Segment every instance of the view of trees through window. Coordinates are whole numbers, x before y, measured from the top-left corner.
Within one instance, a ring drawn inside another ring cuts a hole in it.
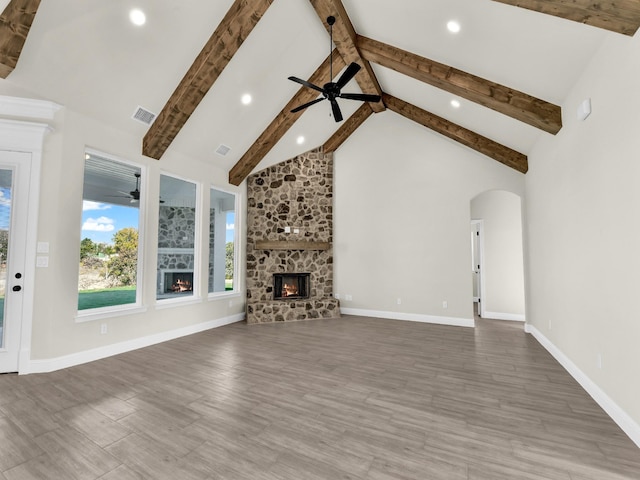
[[[78,310],[83,310],[137,303],[138,240],[139,205],[140,197],[140,168],[132,165],[107,158],[95,153],[86,153],[83,198],[83,213],[81,235],[78,292]]]
[[[0,169],[0,348],[4,347],[4,328],[5,306],[5,295],[7,283],[7,264],[9,252],[9,235],[11,220],[13,171],[9,169]]]
[[[210,218],[209,241],[209,292],[222,292],[234,290],[234,281],[235,265],[234,254],[236,237],[235,232],[235,195],[212,188],[210,192]]]

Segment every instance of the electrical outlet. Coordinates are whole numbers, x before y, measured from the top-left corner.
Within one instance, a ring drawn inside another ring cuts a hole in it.
[[[401,305],[402,301],[402,300],[401,298],[397,298],[397,305]]]
[[[350,294],[346,294],[345,296],[345,300],[350,301],[352,301],[352,295]]]
[[[448,307],[448,303],[445,299],[442,303],[442,307],[443,309],[447,309]]]
[[[549,320],[548,325],[548,329],[551,330],[552,330],[552,324],[551,320]]]
[[[228,306],[231,307],[233,306],[233,300],[229,300],[229,302]]]
[[[108,324],[104,323],[100,325],[100,334],[106,334],[108,330],[107,325]]]
[[[603,362],[602,361],[602,354],[600,353],[598,353],[596,359],[597,368],[600,369],[602,369]]]
[[[340,299],[340,295],[339,293],[335,293],[334,296],[334,298],[339,300]]]

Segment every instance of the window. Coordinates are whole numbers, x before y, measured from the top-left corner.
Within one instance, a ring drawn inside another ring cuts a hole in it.
[[[234,194],[211,188],[210,193],[210,218],[209,241],[209,293],[215,293],[236,290],[235,275],[235,254],[237,247],[235,223],[236,215],[236,198]]]
[[[193,291],[197,291],[198,265],[196,254],[197,248],[198,215],[196,206],[197,202],[197,185],[191,182],[163,174],[160,178],[158,241],[157,289],[156,296],[157,300],[176,299],[195,296]]]
[[[130,163],[98,152],[88,151],[85,154],[85,165],[83,187],[83,203],[78,290],[78,311],[108,309],[118,306],[132,304],[139,304],[139,248],[140,194],[142,187],[142,175],[141,168]]]

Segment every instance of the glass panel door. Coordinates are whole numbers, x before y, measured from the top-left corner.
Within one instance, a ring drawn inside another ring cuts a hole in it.
[[[31,159],[29,153],[0,151],[0,373],[18,371],[23,314],[24,290],[26,256],[28,199]]]
[[[5,333],[6,301],[6,294],[8,282],[8,278],[7,269],[8,265],[9,243],[11,222],[13,179],[13,171],[10,169],[0,169],[0,348],[4,348],[5,342]]]

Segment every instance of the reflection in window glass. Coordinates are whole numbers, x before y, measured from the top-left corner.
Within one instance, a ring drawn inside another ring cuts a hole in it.
[[[212,188],[210,192],[210,220],[209,243],[209,293],[218,292],[233,291],[235,286],[234,280],[235,276],[235,248],[236,244],[235,227],[235,195]]]
[[[195,183],[179,179],[166,175],[160,175],[160,192],[158,236],[157,299],[181,298],[193,296],[197,281],[196,250],[197,210],[196,212],[197,187]]]
[[[141,182],[141,169],[133,165],[111,159],[96,153],[87,152],[85,156],[85,165],[83,189],[83,208],[81,234],[78,294],[78,310],[85,310],[137,303],[138,295],[138,235]]]

